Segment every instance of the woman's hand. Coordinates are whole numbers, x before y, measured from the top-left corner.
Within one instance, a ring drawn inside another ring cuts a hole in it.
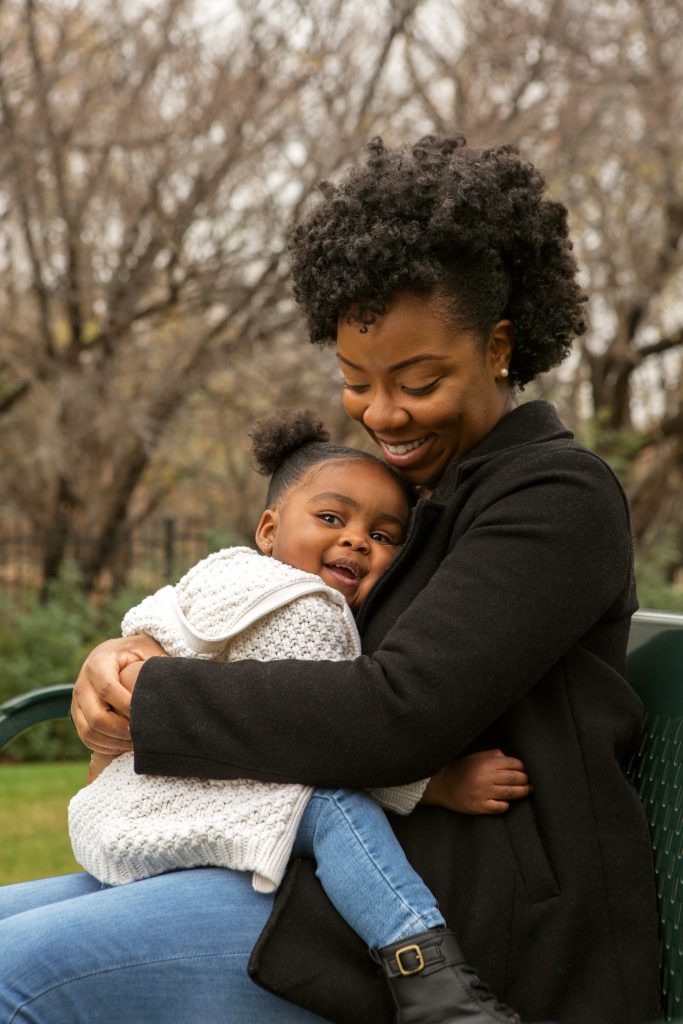
[[[492,814],[501,813],[508,810],[510,801],[528,796],[532,789],[522,761],[516,758],[506,756],[500,749],[477,752],[460,758],[448,764],[431,778],[422,799],[422,803],[445,807],[450,810],[470,814]]]
[[[95,780],[102,772],[107,767],[116,759],[113,755],[107,755],[99,753],[93,753],[91,756],[88,769],[87,782],[89,784]]]
[[[132,748],[129,727],[131,693],[138,674],[126,677],[125,682],[120,679],[120,674],[127,666],[164,654],[163,650],[151,637],[140,635],[106,641],[94,649],[85,661],[77,679],[72,700],[71,715],[78,734],[84,744],[96,753],[115,756]]]

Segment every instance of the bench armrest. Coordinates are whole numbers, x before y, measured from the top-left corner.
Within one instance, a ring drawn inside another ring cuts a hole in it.
[[[35,690],[10,699],[0,706],[0,749],[16,737],[36,724],[53,719],[69,717],[73,684],[62,684]]]

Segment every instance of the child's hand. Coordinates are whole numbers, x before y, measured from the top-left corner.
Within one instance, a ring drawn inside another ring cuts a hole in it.
[[[492,814],[501,813],[508,810],[510,801],[528,796],[532,789],[522,761],[516,758],[506,756],[500,749],[477,752],[458,759],[448,764],[430,780],[423,802],[467,814]]]

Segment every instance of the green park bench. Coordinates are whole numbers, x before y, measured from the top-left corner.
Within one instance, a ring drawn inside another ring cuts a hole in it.
[[[654,852],[660,915],[660,939],[662,974],[662,1000],[666,1021],[683,1020],[683,615],[643,610],[634,617],[630,634],[627,676],[644,703],[646,715],[640,745],[628,768],[630,777],[637,788],[649,819]],[[37,690],[15,698],[0,706],[0,748],[33,725],[52,719],[68,716],[72,686],[62,685]]]
[[[640,795],[649,822],[654,853],[660,920],[660,951],[662,986],[662,1004],[666,1021],[683,1020],[683,624],[683,615],[644,610],[634,617],[630,633],[627,677],[645,705],[644,726],[639,747],[629,766],[629,774]]]
[[[34,690],[11,699],[0,706],[0,750],[13,739],[33,726],[50,720],[69,717],[69,714],[73,684],[65,684]]]

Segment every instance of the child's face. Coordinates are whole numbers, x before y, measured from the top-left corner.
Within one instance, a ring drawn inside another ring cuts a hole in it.
[[[320,576],[326,584],[342,593],[353,610],[358,607],[384,569],[392,562],[404,540],[408,517],[408,503],[400,485],[379,465],[361,459],[327,461],[313,467],[298,484],[291,488],[277,507],[264,512],[256,533],[257,544],[266,553],[289,565]]]

